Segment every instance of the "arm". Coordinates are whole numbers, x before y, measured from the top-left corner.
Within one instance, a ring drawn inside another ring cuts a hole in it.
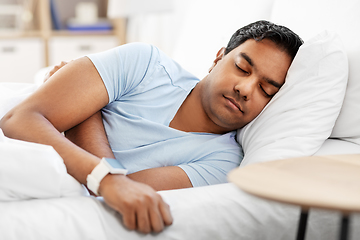
[[[83,122],[76,126],[70,129],[65,132],[65,136],[76,145],[89,152],[100,158],[105,157],[111,158],[115,158],[107,139],[105,131],[102,120],[102,116],[101,111],[99,111]]]
[[[89,152],[99,157],[106,157],[115,158],[109,145],[103,125],[101,112],[98,112],[82,123],[66,132],[66,137],[79,146]],[[170,167],[165,167],[149,169],[127,175],[130,179],[147,184],[157,191],[192,187],[192,185],[187,175],[181,168],[174,166],[168,166]]]
[[[68,64],[55,74],[31,96],[6,114],[0,122],[0,126],[3,130],[4,134],[11,138],[50,145],[56,150],[63,159],[69,173],[80,182],[85,184],[87,176],[100,161],[98,157],[80,148],[64,137],[61,133],[76,126],[96,113],[108,103],[108,96],[104,85],[96,69],[88,58],[84,57]],[[143,232],[156,231],[161,231],[165,225],[171,224],[172,220],[168,206],[155,191],[146,185],[132,181],[128,177],[108,174],[103,180],[100,185],[99,191],[109,205],[123,215],[124,224],[130,229],[137,229]]]
[[[180,167],[174,166],[166,166],[168,167],[163,167],[148,169],[130,174],[128,175],[130,179],[139,182],[145,183],[153,187],[156,191],[165,190],[187,188],[193,187],[187,175]]]
[[[115,158],[108,142],[103,124],[101,111],[99,111],[83,122],[69,130],[65,132],[66,137],[78,146],[100,158],[103,157]],[[181,168],[174,166],[168,166],[170,167],[165,167],[149,169],[130,174],[128,176],[129,178],[138,182],[144,183],[150,186],[157,191],[193,187],[186,173]],[[52,70],[51,70],[45,79],[45,81],[57,71],[68,63],[63,62]]]

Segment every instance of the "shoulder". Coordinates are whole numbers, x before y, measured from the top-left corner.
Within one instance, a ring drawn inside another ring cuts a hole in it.
[[[127,44],[121,45],[106,51],[88,55],[89,58],[94,62],[99,62],[105,65],[108,65],[116,67],[123,65],[145,64],[150,62],[153,57],[157,58],[158,52],[157,48],[149,44],[143,43],[129,43]]]
[[[109,55],[112,55],[114,60],[117,60],[111,63],[123,67],[123,71],[128,70],[126,69],[134,67],[138,68],[141,66],[147,67],[151,62],[154,62],[154,57],[157,58],[156,55],[157,50],[155,50],[155,47],[149,44],[143,43],[128,43],[114,48],[109,50]]]
[[[153,54],[155,47],[149,44],[137,42],[133,43],[129,43],[122,45],[119,46],[113,49],[113,51],[114,51],[122,57],[124,57],[147,58],[151,57]]]
[[[132,66],[126,66],[130,69],[134,67],[134,66],[146,68],[141,83],[143,87],[152,87],[154,83],[155,85],[161,84],[166,85],[170,84],[171,86],[179,88],[189,92],[199,80],[199,79],[185,69],[172,58],[157,47],[150,44],[142,43],[130,43],[123,47],[119,47],[119,52],[123,57],[123,59],[131,58],[133,60],[127,62],[135,62],[138,64],[132,64]]]

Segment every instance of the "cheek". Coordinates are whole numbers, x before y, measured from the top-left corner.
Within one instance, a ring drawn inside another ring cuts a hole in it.
[[[251,117],[255,118],[264,108],[270,101],[272,99],[268,98],[260,97],[258,98],[259,100],[253,103],[251,107],[251,111],[253,116]]]

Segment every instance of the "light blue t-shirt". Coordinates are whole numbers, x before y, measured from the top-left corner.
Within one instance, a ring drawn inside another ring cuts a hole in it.
[[[207,133],[189,133],[170,128],[169,125],[183,102],[199,80],[154,46],[140,43],[127,44],[101,53],[88,56],[96,67],[106,87],[109,97],[109,103],[102,111],[106,133],[113,152],[117,160],[131,173],[146,169],[167,166],[178,166],[185,171],[194,187],[227,182],[226,176],[229,171],[239,165],[243,157],[242,149],[235,139],[235,131],[223,135]]]

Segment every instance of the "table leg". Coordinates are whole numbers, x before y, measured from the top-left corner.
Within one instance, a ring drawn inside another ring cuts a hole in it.
[[[308,210],[306,209],[301,209],[301,212],[299,222],[297,236],[297,240],[303,240],[305,239],[306,229],[308,217]]]
[[[348,238],[349,222],[349,218],[348,214],[343,214],[341,222],[341,227],[339,239],[342,240],[347,240]]]

